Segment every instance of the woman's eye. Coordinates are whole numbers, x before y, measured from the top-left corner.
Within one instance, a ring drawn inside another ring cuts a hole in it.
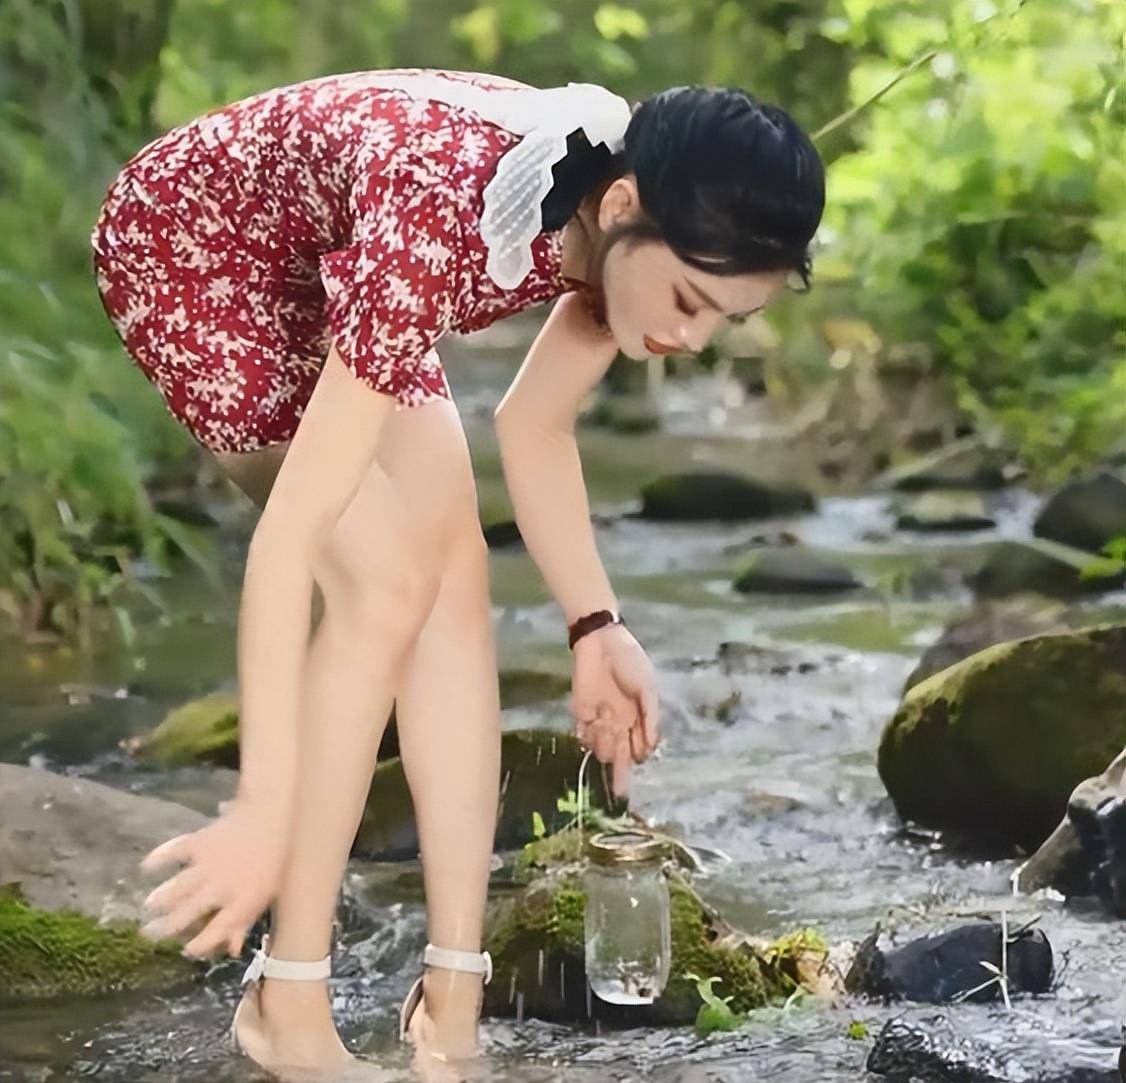
[[[679,291],[674,291],[675,293],[676,303],[679,310],[689,316],[695,316],[695,311],[688,308],[685,304]]]

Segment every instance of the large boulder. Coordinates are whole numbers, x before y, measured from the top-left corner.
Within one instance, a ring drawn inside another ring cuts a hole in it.
[[[202,967],[180,956],[180,941],[151,941],[138,933],[144,897],[151,888],[138,864],[153,847],[173,836],[198,829],[208,821],[203,815],[175,803],[123,792],[94,782],[16,765],[0,765],[0,998],[48,997],[71,993],[95,993],[128,988],[165,988],[195,977]]]
[[[1032,637],[995,645],[923,681],[908,692],[883,734],[878,753],[878,771],[901,816],[934,827],[970,830],[986,838],[1036,847],[1046,838],[1066,808],[1069,795],[1081,780],[1099,772],[1126,743],[1126,626],[1117,625]]]
[[[683,521],[710,520],[739,521],[810,512],[815,508],[814,497],[806,490],[795,488],[786,489],[768,486],[742,475],[720,471],[701,471],[666,475],[645,484],[641,490],[642,505],[639,516],[646,519]]]
[[[1107,543],[1117,537],[1126,535],[1126,481],[1112,473],[1104,471],[1070,483],[1056,492],[1041,511],[1034,524],[1034,533],[1038,536],[1095,553],[1100,552]]]

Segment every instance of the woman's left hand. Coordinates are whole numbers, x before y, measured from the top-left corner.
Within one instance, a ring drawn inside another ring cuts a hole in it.
[[[642,763],[657,746],[660,738],[658,701],[655,668],[642,647],[625,625],[613,624],[596,629],[577,640],[573,649],[571,711],[580,743],[593,749],[600,762],[613,764],[613,793],[620,798],[628,793],[631,762]]]

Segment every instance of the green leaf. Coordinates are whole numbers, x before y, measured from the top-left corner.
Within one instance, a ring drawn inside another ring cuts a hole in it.
[[[649,29],[647,21],[643,15],[635,10],[614,4],[606,4],[597,9],[594,15],[595,25],[601,36],[613,42],[622,37],[631,37],[637,39],[643,39],[649,36]]]

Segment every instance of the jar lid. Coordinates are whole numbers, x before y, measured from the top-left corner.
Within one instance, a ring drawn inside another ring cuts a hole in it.
[[[606,866],[631,865],[660,861],[671,853],[670,847],[663,839],[641,830],[626,829],[599,832],[589,837],[585,847],[587,854],[595,864]]]

